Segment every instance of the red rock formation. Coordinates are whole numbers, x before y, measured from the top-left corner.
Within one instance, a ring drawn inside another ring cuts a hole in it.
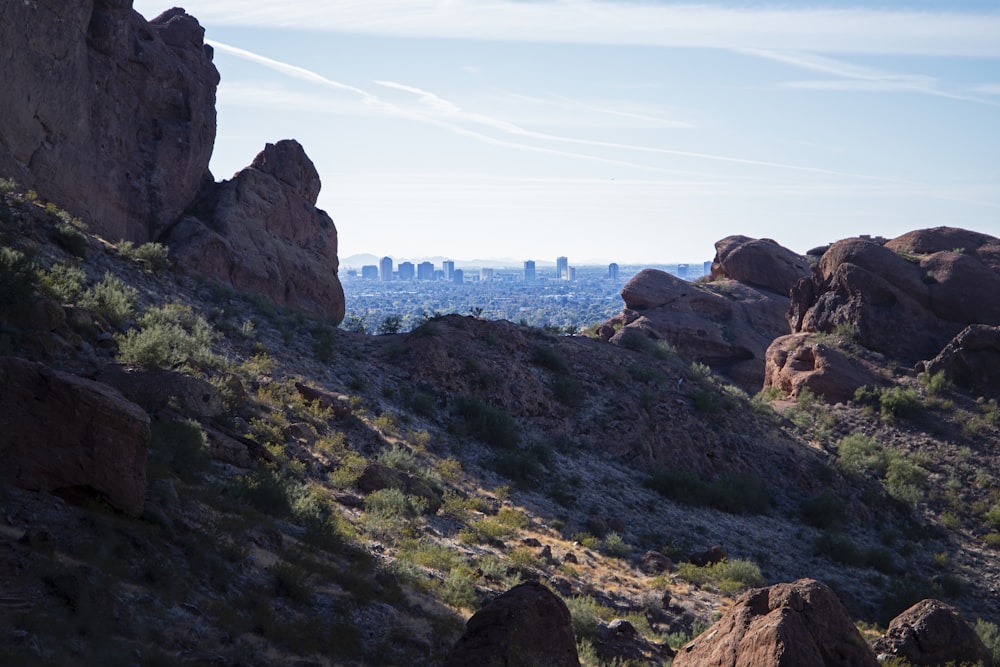
[[[673,667],[733,667],[747,665],[758,667],[841,667],[848,664],[854,667],[874,667],[878,664],[845,609],[831,589],[816,580],[805,579],[789,584],[781,584],[745,592],[721,620],[678,651],[673,663]]]
[[[216,132],[215,92],[219,77],[198,21],[180,9],[171,9],[149,22],[132,10],[130,0],[82,0],[78,2],[0,2],[0,81],[0,173],[84,218],[94,231],[112,240],[150,241],[180,214],[210,177],[208,167]]]
[[[619,342],[637,330],[650,337],[669,341],[682,357],[704,363],[728,376],[749,392],[754,393],[760,390],[763,376],[765,350],[775,337],[789,332],[785,315],[789,302],[787,297],[728,280],[705,284],[692,284],[659,270],[647,269],[634,276],[624,287],[622,293],[626,308],[617,320],[626,326],[615,333],[610,326],[605,328],[612,342]]]
[[[868,239],[847,239],[833,244],[823,255],[812,276],[799,282],[793,290],[789,319],[793,332],[829,332],[844,324],[855,329],[857,342],[869,349],[910,362],[931,358],[966,325],[974,323],[1000,325],[1000,302],[995,297],[1000,291],[1000,240],[986,235],[949,228],[937,228],[910,233],[882,244]]]
[[[472,665],[483,667],[578,667],[579,663],[569,610],[561,599],[538,582],[530,581],[516,586],[485,605],[471,617],[466,626],[466,630],[445,662],[445,667],[468,667]]]
[[[83,492],[100,494],[114,506],[130,514],[139,515],[143,509],[145,494],[145,468],[150,439],[149,417],[143,410],[107,385],[52,370],[43,365],[11,357],[0,358],[0,456],[3,474],[11,483],[26,489],[53,492],[73,497]]]
[[[343,290],[338,278],[337,237],[334,223],[325,212],[315,207],[320,187],[320,179],[315,167],[297,141],[287,140],[267,145],[251,164],[232,178],[210,188],[194,208],[195,214],[184,218],[166,237],[178,265],[187,272],[217,280],[240,290],[265,294],[276,302],[329,318],[338,323],[343,319],[345,306]]]
[[[799,333],[780,337],[774,340],[767,350],[766,354],[764,388],[777,387],[785,396],[797,396],[804,389],[831,402],[846,402],[851,399],[858,388],[867,385],[878,385],[881,381],[878,375],[868,369],[856,360],[850,358],[835,348],[818,339],[817,335]]]
[[[995,395],[1000,393],[1000,327],[981,325],[971,325],[963,330],[943,348],[939,354],[925,364],[926,371],[931,375],[941,372],[952,382],[966,389],[987,395]]]
[[[743,236],[729,236],[715,243],[716,255],[711,268],[712,280],[724,278],[771,291],[786,296],[798,280],[810,274],[810,266],[806,259],[770,239],[755,239]]]
[[[872,643],[872,648],[879,656],[904,658],[910,664],[915,666],[962,665],[981,665],[988,667],[992,664],[992,655],[974,630],[961,617],[957,609],[950,605],[934,599],[925,599],[906,610],[891,621],[885,634]]]

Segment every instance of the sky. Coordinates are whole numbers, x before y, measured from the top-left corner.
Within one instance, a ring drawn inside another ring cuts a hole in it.
[[[681,2],[646,0],[185,0],[184,8],[203,24],[222,80],[218,91],[218,133],[211,167],[216,179],[231,178],[269,142],[297,138],[315,164],[323,184],[318,203],[337,223],[341,259],[363,252],[414,260],[424,257],[537,259],[568,256],[571,263],[657,264],[711,260],[716,241],[733,234],[772,239],[798,252],[861,233],[890,238],[914,229],[948,225],[1000,235],[1000,4],[994,0],[847,2]],[[171,6],[159,0],[135,0],[134,8],[149,19]]]

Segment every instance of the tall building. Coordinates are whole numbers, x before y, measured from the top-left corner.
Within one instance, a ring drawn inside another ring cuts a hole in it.
[[[494,273],[495,273],[493,268],[480,268],[480,281],[483,282],[492,281],[494,278]]]
[[[401,262],[398,266],[398,278],[402,281],[413,281],[415,273],[414,264],[410,262]]]
[[[393,278],[393,261],[391,257],[386,256],[381,259],[379,267],[380,275],[381,282],[391,282]]]
[[[568,258],[564,256],[556,258],[556,275],[557,279],[565,280],[569,279]]]
[[[619,282],[619,277],[620,271],[618,263],[610,263],[608,269],[608,278],[613,282]]]
[[[536,277],[536,268],[535,261],[529,260],[524,262],[524,278],[525,282],[531,282],[535,281]]]
[[[688,264],[678,264],[677,269],[677,277],[686,280],[688,277],[688,272],[689,268]]]
[[[455,271],[455,261],[447,260],[442,262],[442,267],[445,280],[449,281],[453,280]]]
[[[713,262],[711,261],[705,261],[703,264],[703,276],[711,276],[711,270]]]
[[[464,271],[461,269],[457,269],[453,271],[453,282],[457,284],[463,284],[464,280]]]
[[[430,262],[426,261],[420,263],[417,267],[417,280],[434,280],[434,265]]]
[[[379,269],[377,265],[364,265],[362,268],[361,278],[365,280],[378,280],[379,274]]]

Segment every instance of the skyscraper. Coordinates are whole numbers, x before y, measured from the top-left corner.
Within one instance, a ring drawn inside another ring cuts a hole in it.
[[[531,282],[535,281],[536,275],[536,270],[535,261],[529,260],[524,262],[524,278],[525,282]]]
[[[453,280],[455,271],[455,261],[447,260],[442,263],[444,278],[447,282]]]
[[[565,280],[569,279],[568,258],[564,256],[556,258],[556,275],[557,279]]]
[[[379,274],[379,270],[378,266],[374,265],[364,265],[362,268],[362,279],[366,280],[370,280],[377,281]]]
[[[391,257],[386,256],[381,259],[380,264],[380,277],[382,282],[390,282],[393,278],[393,261]]]
[[[609,279],[613,282],[619,282],[619,265],[616,263],[610,263],[608,270],[608,275]]]
[[[409,262],[402,262],[398,265],[398,269],[397,271],[399,280],[404,281],[411,281],[414,277],[415,271],[413,263]]]
[[[434,266],[431,262],[425,261],[417,265],[417,280],[434,280]]]
[[[463,284],[464,280],[464,273],[462,269],[457,269],[453,271],[453,282],[457,284]]]

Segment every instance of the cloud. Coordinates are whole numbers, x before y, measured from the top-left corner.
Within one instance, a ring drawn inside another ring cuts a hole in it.
[[[508,0],[342,0],[331,4],[306,0],[187,0],[185,8],[206,25],[301,29],[396,36],[592,44],[612,44],[702,48],[750,48],[840,53],[952,55],[1000,57],[1000,12],[927,11],[849,8],[726,7],[703,4],[664,4],[638,1],[562,0],[523,2]],[[136,9],[151,16],[159,12],[160,5],[152,0],[135,0]]]
[[[1000,95],[1000,83],[994,83],[990,84],[984,84],[976,86],[970,89],[971,92],[995,95]]]

